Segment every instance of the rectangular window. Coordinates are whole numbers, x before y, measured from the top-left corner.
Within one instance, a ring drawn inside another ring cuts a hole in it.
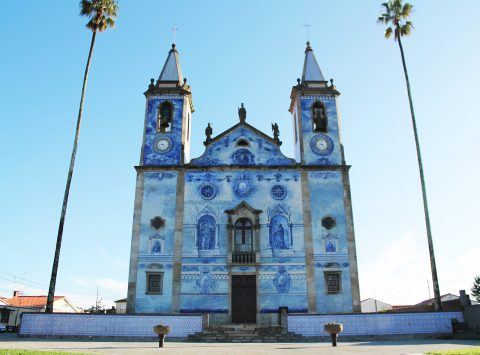
[[[328,294],[339,293],[341,292],[341,273],[339,272],[325,272],[324,275],[325,275],[325,279],[326,289]]]
[[[162,294],[163,288],[163,273],[149,272],[147,272],[146,279],[147,283],[146,288],[146,294]]]
[[[8,324],[9,323],[9,319],[10,313],[11,311],[6,309],[2,309],[0,313],[0,323],[4,323]]]

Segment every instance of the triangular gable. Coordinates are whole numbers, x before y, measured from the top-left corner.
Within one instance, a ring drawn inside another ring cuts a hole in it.
[[[295,165],[295,160],[287,157],[281,152],[279,144],[273,139],[249,124],[241,122],[232,127],[219,135],[207,144],[206,149],[202,156],[191,160],[189,164],[193,166],[223,166],[227,165],[240,166],[260,166],[264,165],[271,166]]]
[[[225,213],[229,214],[233,214],[237,212],[243,210],[241,209],[246,209],[250,211],[250,212],[254,214],[259,214],[263,212],[260,210],[255,209],[245,201],[243,201],[233,208],[234,209],[225,210]]]
[[[219,140],[227,135],[236,129],[240,127],[243,127],[248,129],[255,133],[257,135],[262,137],[266,140],[271,142],[272,144],[279,145],[274,139],[249,124],[245,122],[240,122],[221,133],[215,137],[209,142],[208,141],[207,146]]]

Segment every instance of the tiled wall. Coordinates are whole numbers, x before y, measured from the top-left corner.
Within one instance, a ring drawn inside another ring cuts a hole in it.
[[[87,314],[64,314],[24,313],[22,316],[20,335],[66,336],[130,337],[157,337],[153,330],[154,325],[162,324],[170,326],[170,332],[166,337],[186,337],[191,334],[202,331],[202,315],[186,315],[182,316],[166,315],[147,315],[135,316],[131,315]]]
[[[304,145],[304,154],[305,164],[310,165],[341,165],[341,150],[339,128],[337,113],[336,101],[335,97],[322,95],[310,95],[308,96],[301,96],[300,98],[302,113],[302,130]],[[326,154],[316,154],[312,147],[317,136],[324,135],[313,131],[312,110],[312,106],[316,101],[320,101],[325,105],[328,121],[328,127],[326,135],[331,139],[332,149]]]
[[[326,315],[288,315],[288,330],[304,336],[329,336],[324,331],[324,324],[334,322],[343,324],[344,329],[341,335],[357,336],[358,335],[381,335],[404,334],[439,334],[452,333],[451,319],[455,318],[462,322],[463,317],[461,312],[431,312],[427,313],[366,314]]]

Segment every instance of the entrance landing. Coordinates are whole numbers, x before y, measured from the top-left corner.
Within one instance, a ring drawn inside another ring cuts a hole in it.
[[[255,324],[229,324],[231,325],[212,326],[206,328],[203,332],[197,333],[188,337],[188,341],[197,342],[221,342],[244,343],[258,343],[263,342],[267,343],[280,342],[295,342],[302,341],[304,338],[279,326],[262,326]]]

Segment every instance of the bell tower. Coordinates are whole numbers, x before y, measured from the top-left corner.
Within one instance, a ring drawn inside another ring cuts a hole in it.
[[[187,163],[190,158],[190,145],[191,115],[194,110],[191,95],[191,88],[187,83],[187,79],[183,78],[179,60],[179,55],[176,47],[173,43],[156,84],[152,78],[145,94],[147,102],[146,106],[144,135],[140,165],[160,166],[171,165],[181,165]]]
[[[307,45],[301,79],[297,79],[297,84],[292,88],[290,110],[292,115],[294,131],[294,139],[295,159],[299,162],[306,165],[341,165],[343,161],[343,150],[340,139],[339,120],[337,106],[337,98],[340,94],[336,89],[331,78],[330,83],[325,80],[309,41]]]

